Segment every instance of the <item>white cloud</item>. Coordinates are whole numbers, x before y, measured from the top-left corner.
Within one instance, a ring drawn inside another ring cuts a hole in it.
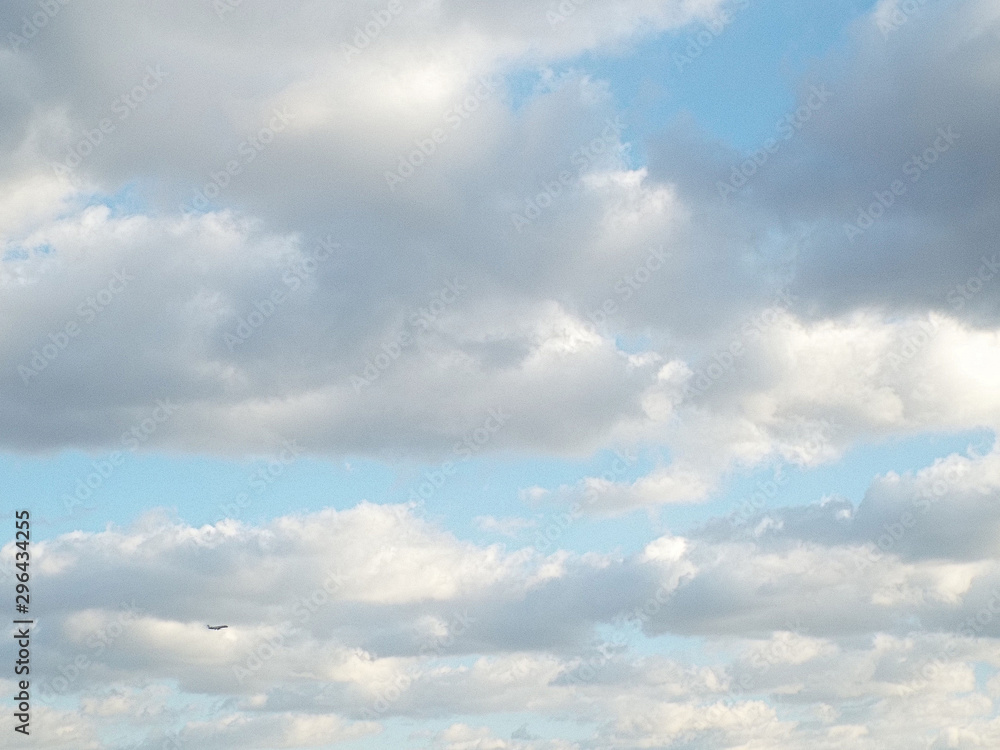
[[[583,501],[585,512],[608,515],[709,500],[734,469],[828,464],[858,444],[887,437],[996,428],[1000,422],[996,196],[997,4],[986,0],[931,4],[898,24],[905,3],[880,2],[853,25],[848,48],[813,68],[834,94],[745,190],[721,202],[715,182],[747,157],[679,123],[643,144],[610,85],[587,74],[581,52],[605,54],[717,15],[726,4],[711,0],[562,3],[571,13],[535,3],[407,4],[350,60],[343,54],[376,6],[258,1],[216,18],[210,3],[194,0],[152,8],[125,3],[65,7],[21,49],[0,52],[0,420],[5,451],[130,450],[129,435],[149,421],[138,449],[233,455],[271,452],[290,439],[312,454],[447,459],[504,451],[579,456],[621,444],[668,456],[636,479],[630,466],[565,487],[529,487],[525,500]],[[1000,587],[997,553],[1000,452],[947,456],[915,474],[878,476],[858,506],[839,498],[714,520],[682,536],[667,531],[632,556],[473,545],[420,518],[417,507],[361,505],[248,525],[228,519],[200,529],[154,514],[131,526],[36,542],[32,581],[45,593],[34,642],[39,748],[121,746],[126,731],[156,747],[172,733],[188,747],[320,747],[363,740],[393,722],[442,718],[450,727],[417,738],[447,750],[568,750],[575,747],[910,748],[995,746]],[[843,230],[943,129],[954,128],[958,140],[858,239]],[[490,714],[537,713],[546,737],[479,726]],[[516,538],[532,521],[481,514],[479,528]],[[18,28],[33,0],[0,10],[0,28]],[[658,655],[674,639],[703,648],[690,659]],[[206,213],[181,214],[198,194],[214,194]],[[221,701],[196,720],[177,706]],[[52,163],[77,162],[72,179],[56,178]],[[317,241],[329,237],[338,250],[317,261]],[[412,169],[398,185],[385,176],[408,160]],[[177,406],[149,423],[159,399]],[[142,84],[151,68],[164,71],[162,84]],[[143,101],[116,110],[141,84]],[[581,741],[553,736],[563,721]]]
[[[496,518],[492,516],[479,516],[474,519],[474,523],[481,529],[488,532],[498,533],[504,536],[515,537],[524,530],[537,526],[537,521],[517,517],[501,518]]]
[[[57,695],[84,708],[80,733],[118,724],[140,706],[150,740],[171,727],[170,693],[237,701],[210,720],[191,722],[181,735],[203,744],[306,747],[368,735],[397,718],[529,711],[552,717],[576,716],[600,747],[654,746],[683,740],[705,748],[719,740],[793,748],[808,740],[824,748],[852,736],[857,742],[903,748],[910,732],[933,731],[946,738],[951,727],[966,726],[979,737],[991,737],[991,705],[974,677],[976,663],[1000,668],[991,640],[1000,632],[1000,575],[995,546],[983,546],[974,560],[961,547],[914,545],[909,541],[948,524],[922,514],[887,545],[881,518],[905,507],[916,513],[925,489],[950,476],[932,505],[943,513],[995,513],[997,454],[944,459],[911,477],[879,477],[858,509],[844,515],[833,502],[768,510],[775,523],[757,537],[726,541],[712,524],[685,537],[662,535],[633,557],[511,551],[465,543],[412,515],[412,508],[362,504],[350,510],[280,518],[261,528],[228,522],[196,529],[153,515],[132,529],[69,535],[36,544],[36,584],[51,592],[32,656],[42,674],[64,676],[38,685],[45,707]],[[573,747],[558,736],[506,740],[489,731],[459,725],[434,738],[440,744],[483,741],[499,748]],[[651,654],[639,639],[665,634],[702,638],[709,664]],[[877,698],[860,713],[839,714],[835,707],[863,695]],[[791,701],[823,719],[812,724],[785,704]],[[228,622],[225,631],[207,631],[204,621]],[[135,597],[130,609],[117,602],[123,589]],[[101,587],[82,587],[80,576],[100,579]],[[905,732],[900,724],[906,716],[920,717]],[[401,574],[420,569],[419,581]]]

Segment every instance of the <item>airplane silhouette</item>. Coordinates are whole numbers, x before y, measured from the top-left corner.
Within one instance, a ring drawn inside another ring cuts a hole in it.
[[[228,625],[223,625],[215,626],[207,625],[208,629],[213,630],[222,630],[220,629],[228,628]]]

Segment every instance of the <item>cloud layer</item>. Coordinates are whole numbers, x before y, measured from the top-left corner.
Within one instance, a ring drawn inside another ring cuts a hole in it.
[[[988,743],[996,731],[992,707],[993,683],[975,675],[1000,671],[991,639],[1000,635],[1000,569],[995,530],[1000,522],[1000,452],[954,454],[910,476],[879,476],[858,507],[836,499],[717,520],[683,538],[666,535],[631,557],[472,545],[419,518],[414,507],[362,504],[347,510],[279,518],[260,528],[229,521],[197,529],[154,513],[132,528],[72,534],[36,544],[36,586],[47,593],[34,648],[47,712],[68,702],[79,707],[78,736],[83,739],[128,721],[154,737],[178,729],[171,691],[214,705],[212,719],[185,723],[178,741],[256,747],[318,747],[375,733],[396,719],[522,712],[582,722],[590,739],[559,745],[566,738],[488,739],[498,747],[641,747],[686,742],[693,748],[756,742],[778,749],[813,742],[830,747],[850,736],[866,747],[903,747],[924,735],[946,743],[961,726],[971,742]],[[664,636],[703,638],[708,659],[661,655],[648,646]],[[447,748],[489,737],[486,730],[458,724],[432,738]],[[970,516],[982,535],[965,544]],[[227,622],[228,631],[208,631],[204,622]],[[844,707],[861,695],[867,700],[848,711]]]
[[[914,3],[883,0],[854,19],[841,43],[795,80],[789,109],[755,148],[734,148],[684,112],[649,131],[643,112],[590,70],[593,59],[625,58],[639,45],[729,23],[737,3],[708,0],[469,3],[175,2],[156,9],[127,2],[46,4],[16,0],[0,14],[0,162],[0,451],[166,451],[235,458],[294,447],[317,457],[438,460],[468,455],[586,456],[618,446],[665,457],[636,480],[623,469],[561,485],[523,487],[526,500],[602,517],[714,499],[731,472],[833,463],[858,444],[900,436],[996,429],[1000,423],[1000,273],[997,102],[1000,91],[1000,7],[989,0]],[[420,724],[405,740],[441,750],[909,748],[997,746],[1000,456],[991,441],[908,474],[876,475],[860,503],[829,495],[769,509],[754,501],[681,535],[658,532],[637,555],[517,547],[531,521],[483,513],[475,522],[510,545],[477,545],[423,518],[419,507],[367,503],[251,525],[228,519],[199,529],[154,511],[130,527],[67,534],[37,544],[33,574],[42,597],[35,646],[43,699],[35,715],[39,748],[372,746]]]

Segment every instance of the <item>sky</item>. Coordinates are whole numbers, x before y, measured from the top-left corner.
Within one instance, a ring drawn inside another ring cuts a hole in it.
[[[1000,747],[1000,387],[1000,6],[992,0],[555,0],[507,2],[268,0],[9,0],[0,9],[0,510],[0,578],[14,614],[16,513],[30,512],[30,736],[15,734],[14,639],[6,639],[1,729],[15,746],[54,750],[224,749],[617,750],[963,749]]]

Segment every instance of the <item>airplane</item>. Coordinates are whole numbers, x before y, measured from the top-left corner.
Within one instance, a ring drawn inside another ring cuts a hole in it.
[[[228,625],[223,625],[215,626],[207,625],[208,629],[213,630],[222,630],[220,629],[228,628]]]

